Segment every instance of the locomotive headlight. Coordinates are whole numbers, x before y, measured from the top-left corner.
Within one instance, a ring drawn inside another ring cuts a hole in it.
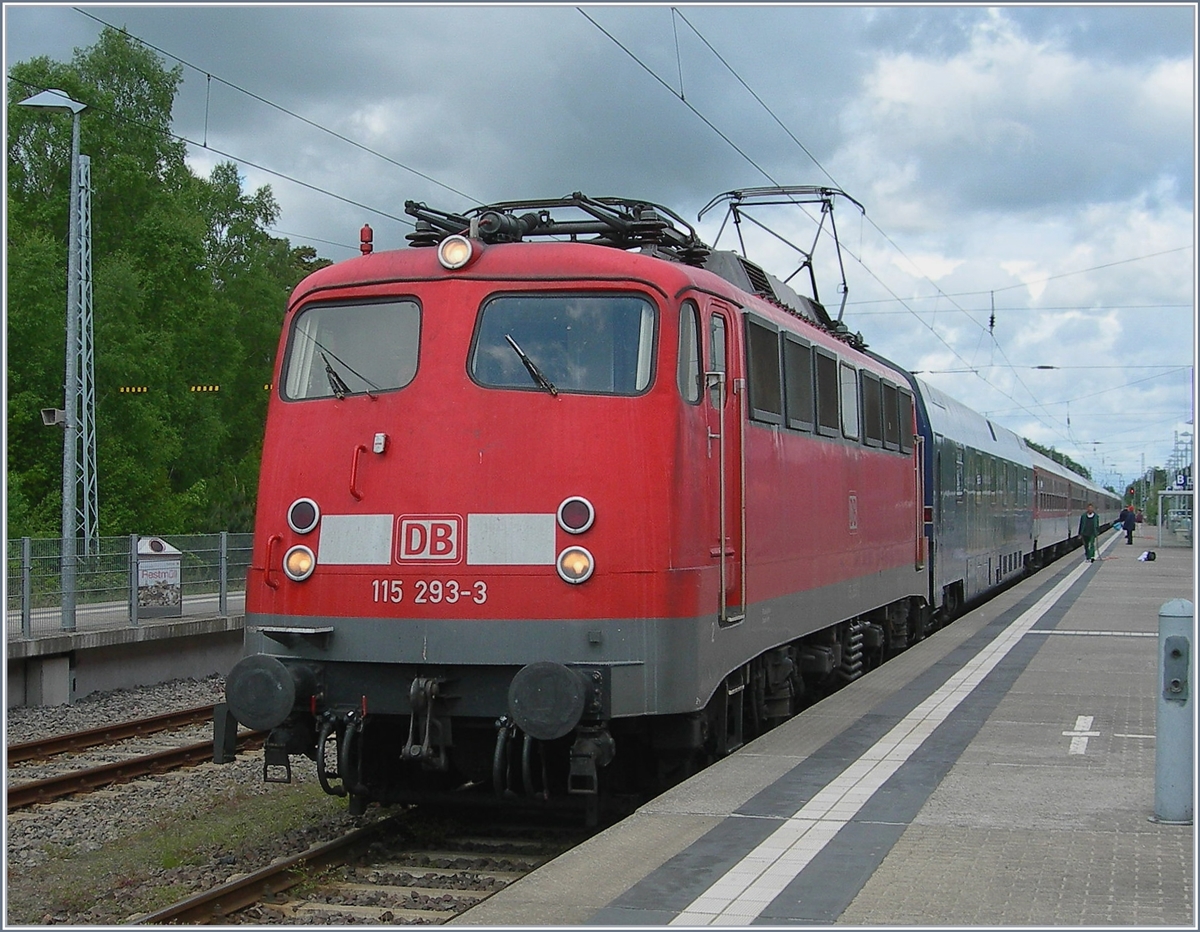
[[[301,498],[292,503],[287,512],[287,520],[290,528],[298,534],[305,534],[310,532],[315,528],[320,516],[320,510],[314,500],[307,498]]]
[[[464,267],[474,258],[476,251],[475,247],[471,240],[464,236],[456,234],[443,239],[437,249],[437,254],[440,264],[448,270],[456,270]]]
[[[557,512],[557,522],[563,530],[573,534],[580,534],[588,530],[593,524],[595,517],[595,512],[591,503],[585,498],[578,496],[573,496],[564,500],[559,506]]]
[[[316,560],[312,550],[302,545],[296,545],[289,549],[284,556],[283,567],[285,574],[294,581],[302,581],[308,578],[315,568]]]
[[[558,573],[563,580],[571,584],[580,584],[589,579],[594,570],[594,561],[592,555],[587,549],[577,546],[567,548],[560,553],[556,562],[556,566]]]

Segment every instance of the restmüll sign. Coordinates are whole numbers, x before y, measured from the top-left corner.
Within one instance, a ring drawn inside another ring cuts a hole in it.
[[[137,589],[137,617],[159,617],[182,616],[182,593],[181,552],[159,537],[145,537],[138,540]]]

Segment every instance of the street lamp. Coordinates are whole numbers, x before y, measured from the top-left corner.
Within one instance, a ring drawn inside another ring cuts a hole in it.
[[[81,174],[90,177],[90,160],[80,154],[80,113],[87,105],[71,99],[63,90],[49,89],[18,102],[23,106],[55,112],[69,112],[72,116],[68,248],[68,289],[65,356],[66,364],[65,406],[62,422],[64,435],[62,490],[62,629],[75,630],[76,587],[77,487],[82,465],[85,502],[83,528],[86,548],[93,534],[95,466],[94,423],[91,369],[90,198],[85,198]],[[81,462],[76,458],[81,429],[84,442],[84,455]],[[81,316],[86,316],[86,327],[81,327]]]

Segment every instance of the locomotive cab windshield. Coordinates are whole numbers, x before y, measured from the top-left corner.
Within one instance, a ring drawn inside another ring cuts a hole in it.
[[[283,396],[290,400],[336,397],[400,389],[409,384],[416,374],[422,311],[414,299],[372,303],[311,306],[297,314],[289,343],[284,369]]]
[[[534,369],[557,389],[566,392],[633,395],[647,391],[651,381],[656,313],[654,307],[644,297],[621,294],[566,295],[542,294],[534,295],[501,295],[489,299],[482,308],[470,364],[471,376],[484,387],[528,389],[538,382]]]

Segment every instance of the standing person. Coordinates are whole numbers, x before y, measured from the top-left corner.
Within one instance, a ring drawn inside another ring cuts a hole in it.
[[[1125,531],[1128,545],[1133,545],[1133,535],[1136,528],[1136,513],[1132,505],[1124,508],[1119,519]]]
[[[1078,535],[1082,538],[1085,549],[1085,561],[1089,562],[1095,562],[1096,552],[1096,542],[1100,529],[1100,520],[1092,503],[1088,503],[1086,507],[1086,513],[1082,514],[1080,518]]]

